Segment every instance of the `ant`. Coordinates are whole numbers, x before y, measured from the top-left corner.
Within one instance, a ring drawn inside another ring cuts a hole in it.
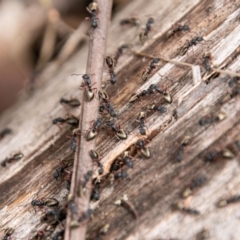
[[[141,153],[144,157],[149,158],[151,157],[151,154],[149,148],[145,146],[145,144],[143,140],[139,139],[138,141],[137,139],[136,146],[141,149]]]
[[[68,123],[70,125],[74,126],[78,126],[79,122],[79,121],[76,117],[72,116],[68,116],[70,117],[63,118],[59,117],[52,120],[52,122],[55,126],[55,124],[59,124]]]
[[[129,45],[125,44],[122,45],[118,48],[116,53],[114,59],[115,64],[117,64],[119,57],[123,54],[123,50],[129,48]]]
[[[219,209],[220,208],[227,206],[228,204],[240,202],[240,195],[235,195],[237,196],[234,196],[230,198],[226,199],[222,199],[217,202],[216,205]]]
[[[103,90],[99,90],[98,92],[99,98],[101,98],[103,100],[108,100],[109,98],[108,94]]]
[[[100,196],[99,190],[100,184],[98,181],[97,183],[95,183],[91,196],[91,200],[97,200],[95,201],[99,200]]]
[[[183,154],[185,147],[189,144],[190,140],[190,137],[189,136],[185,136],[182,141],[179,148],[177,153],[176,160],[177,162],[181,162],[183,158]]]
[[[116,83],[116,80],[117,82],[115,71],[114,73],[115,62],[112,57],[108,56],[106,58],[106,63],[108,67],[108,69],[110,76],[110,82],[112,85]]]
[[[93,212],[93,210],[92,209],[88,209],[85,213],[84,212],[80,218],[79,216],[78,222],[80,222],[88,220],[91,216]]]
[[[205,228],[204,228],[197,234],[196,239],[197,240],[204,240],[209,238],[210,236],[209,230]]]
[[[58,205],[59,203],[59,201],[57,199],[53,198],[48,198],[44,199],[44,198],[40,200],[38,199],[34,199],[31,201],[31,205],[34,207],[38,207],[41,208],[45,206],[49,207],[53,207]]]
[[[56,232],[54,236],[53,235],[52,240],[58,240],[63,238],[65,230],[61,230],[61,231]]]
[[[190,31],[190,27],[187,25],[178,25],[176,28],[172,29],[169,31],[168,30],[167,37],[168,39],[174,36],[176,33],[181,32],[188,32]]]
[[[134,94],[130,97],[129,102],[132,103],[147,95],[149,95],[154,94],[154,90],[163,95],[164,95],[165,92],[161,89],[155,84],[151,84],[148,88],[149,89],[141,91],[139,94]]]
[[[120,23],[121,26],[129,25],[133,27],[135,26],[139,26],[140,24],[139,18],[138,20],[136,17],[129,17],[131,18],[126,18],[121,20]]]
[[[89,153],[90,157],[94,160],[93,161],[97,162],[97,164],[99,168],[98,172],[100,176],[101,175],[104,173],[104,172],[102,163],[100,161],[98,152],[94,150],[90,150]]]
[[[197,210],[193,209],[184,207],[183,203],[182,202],[178,202],[174,204],[172,205],[174,206],[172,206],[174,210],[176,210],[192,215],[198,215],[201,213]]]
[[[97,118],[97,119],[94,124],[91,130],[88,132],[87,137],[87,141],[89,141],[95,138],[97,134],[97,132],[100,127],[103,123],[103,119],[101,118]]]
[[[54,119],[53,118],[52,122],[54,125],[57,124],[61,123],[60,124],[67,122],[66,121],[64,118],[59,117]]]
[[[228,83],[229,87],[233,88],[231,87],[233,87],[239,82],[240,78],[238,76],[234,76],[236,77],[231,78]]]
[[[224,112],[220,112],[216,115],[211,117],[203,117],[199,120],[199,124],[200,126],[204,126],[208,124],[212,124],[212,123],[221,121],[225,119],[226,118],[226,114]]]
[[[147,81],[149,76],[155,68],[156,68],[157,64],[160,60],[159,58],[154,58],[150,64],[147,70],[144,70],[142,73],[142,79],[143,81]]]
[[[145,119],[146,115],[145,112],[141,112],[138,114],[137,121],[138,119],[140,123],[139,128],[139,130],[141,135],[146,135],[146,130]]]
[[[65,121],[67,123],[70,125],[74,126],[78,126],[79,122],[79,119],[74,116],[70,116],[66,118]]]
[[[85,174],[84,179],[84,181],[82,185],[84,188],[86,186],[87,182],[91,179],[93,172],[94,171],[89,171]]]
[[[167,111],[167,109],[163,106],[159,106],[152,104],[153,105],[149,105],[147,108],[148,110],[152,110],[157,111],[161,113],[166,113]]]
[[[73,159],[68,159],[70,160],[65,160],[61,161],[61,167],[58,168],[54,171],[53,176],[55,180],[56,178],[56,180],[63,174],[65,169],[73,165]]]
[[[211,53],[204,53],[203,56],[203,65],[206,71],[209,72],[212,70],[211,65],[212,56]]]
[[[80,106],[80,103],[78,99],[74,98],[69,100],[64,98],[61,98],[59,102],[62,104],[66,104],[70,106],[71,107],[76,107]]]
[[[60,209],[62,210],[57,209],[59,210],[49,210],[45,212],[41,215],[40,221],[43,223],[47,223],[51,225],[55,224],[56,222],[60,222],[66,218],[66,209]]]
[[[3,129],[0,133],[0,140],[1,140],[7,135],[12,133],[12,130],[10,128],[7,128]]]
[[[14,233],[15,229],[11,228],[7,228],[6,230],[5,228],[4,235],[4,236],[2,240],[10,240],[11,235]]]
[[[229,159],[232,159],[236,156],[228,149],[226,148],[220,151],[212,151],[208,152],[205,156],[205,161],[208,162],[212,162],[216,160],[217,158],[221,156],[221,157]]]
[[[114,179],[117,179],[122,178],[123,179],[128,177],[128,173],[125,171],[121,171],[117,172],[114,176]]]
[[[19,160],[23,158],[25,156],[21,153],[17,153],[12,156],[13,157],[7,158],[1,162],[1,166],[4,167],[6,167],[8,163],[9,164],[10,163],[11,165],[11,163]]]
[[[240,87],[236,86],[232,89],[230,96],[230,98],[233,98],[240,94]]]
[[[180,51],[180,55],[183,56],[186,54],[190,47],[198,45],[196,44],[204,40],[203,37],[199,36],[197,36],[195,37],[190,41],[188,41],[188,43],[183,46]]]
[[[111,117],[116,117],[117,115],[114,110],[112,106],[109,101],[105,100],[104,99],[105,106],[109,113]]]
[[[197,178],[192,180],[191,184],[186,188],[182,191],[181,195],[183,198],[187,198],[188,196],[192,195],[193,190],[197,188],[202,186],[207,180],[208,179],[204,176],[201,176]]]
[[[125,163],[129,168],[133,168],[134,164],[133,166],[133,162],[129,156],[129,152],[128,151],[124,151],[123,155],[123,159]]]
[[[70,140],[70,149],[74,152],[76,151],[77,145],[77,136],[80,135],[80,130],[78,129],[74,129],[72,132],[72,134]]]
[[[96,240],[102,240],[103,235],[104,235],[108,232],[109,228],[110,225],[108,224],[106,224],[102,227],[101,227],[97,234]]]
[[[124,130],[117,127],[114,122],[110,121],[108,121],[106,122],[107,126],[111,127],[114,132],[116,132],[117,137],[122,140],[127,139],[127,134]]]
[[[93,92],[91,80],[89,75],[88,74],[84,74],[82,77],[85,82],[85,86],[86,85],[88,89],[85,92],[85,100],[89,102],[92,101],[93,97],[94,99],[94,92]]]
[[[154,24],[154,20],[153,18],[149,18],[147,22],[143,33],[142,31],[139,35],[140,40],[142,44],[145,42],[148,36],[148,35],[152,28],[153,22]]]
[[[98,6],[96,2],[91,2],[93,3],[89,4],[90,5],[86,8],[87,10],[91,15],[91,25],[93,29],[94,27],[94,29],[98,27],[98,22],[96,17],[98,9]]]

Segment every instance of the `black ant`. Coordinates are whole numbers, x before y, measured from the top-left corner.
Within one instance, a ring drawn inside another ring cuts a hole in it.
[[[147,22],[143,33],[142,31],[139,36],[141,43],[144,43],[146,40],[150,31],[151,31],[153,23],[154,23],[154,19],[153,18],[149,18]]]
[[[188,51],[190,47],[198,45],[196,44],[204,40],[203,37],[199,36],[198,36],[196,37],[195,37],[181,48],[180,53],[181,56],[185,55],[187,51]]]
[[[235,86],[232,90],[230,96],[230,98],[233,98],[240,94],[240,87],[239,86]]]
[[[23,158],[25,156],[21,153],[17,153],[15,154],[11,157],[7,158],[1,162],[1,166],[4,167],[6,167],[8,163],[9,164],[10,164]]]
[[[190,31],[190,27],[187,25],[178,25],[176,28],[172,29],[169,31],[168,30],[167,37],[168,39],[174,36],[176,33],[181,32],[188,32]]]
[[[203,117],[199,120],[199,124],[200,126],[204,126],[208,124],[212,124],[212,123],[221,121],[225,119],[226,118],[226,114],[224,112],[220,112],[214,116],[210,117]]]
[[[15,230],[12,228],[7,228],[6,230],[5,228],[4,235],[4,236],[2,240],[10,240],[11,235],[13,234]]]
[[[101,227],[97,233],[97,235],[96,240],[102,240],[103,238],[102,237],[108,232],[109,228],[110,225],[108,224],[106,224],[102,227]]]
[[[0,133],[0,140],[1,140],[7,135],[12,133],[12,130],[10,128],[7,128],[3,129]]]
[[[177,153],[176,160],[177,162],[181,162],[183,158],[183,155],[185,147],[189,144],[190,140],[190,137],[189,136],[185,136],[182,141],[179,148]]]
[[[79,122],[79,119],[74,116],[70,116],[66,118],[65,121],[67,123],[70,125],[74,126],[78,126]]]
[[[138,20],[136,17],[129,17],[131,18],[126,18],[121,20],[120,23],[121,26],[129,25],[134,27],[135,26],[139,26],[140,24],[139,18]]]
[[[125,44],[122,45],[118,48],[114,58],[115,64],[117,64],[119,57],[123,54],[123,50],[129,48],[129,45]]]
[[[107,126],[111,127],[114,132],[116,132],[117,137],[122,140],[127,139],[127,134],[124,130],[117,127],[114,122],[110,121],[108,121],[106,122]]]
[[[210,236],[209,230],[205,228],[203,228],[196,236],[196,240],[205,240],[209,238]]]
[[[102,118],[98,118],[95,122],[92,128],[88,133],[87,136],[87,140],[89,141],[95,138],[97,134],[97,132],[100,127],[103,123],[103,119]]]
[[[100,161],[98,152],[94,150],[90,150],[89,153],[90,157],[94,160],[93,161],[97,162],[97,164],[99,168],[98,172],[100,176],[101,175],[104,173],[104,172],[102,163]]]
[[[212,162],[218,159],[218,157],[222,157],[226,159],[232,159],[236,156],[228,149],[226,148],[220,151],[212,151],[208,152],[205,156],[205,161],[208,162]]]
[[[153,105],[150,105],[146,108],[149,110],[157,111],[161,113],[166,113],[167,111],[167,110],[164,106],[160,106],[152,104]]]
[[[139,128],[139,130],[141,135],[146,135],[146,130],[145,119],[146,115],[145,112],[141,112],[138,114],[137,121],[138,119],[140,123]]]
[[[72,132],[72,134],[70,140],[70,149],[74,152],[76,151],[77,145],[77,136],[80,135],[80,130],[78,129],[74,129]]]
[[[78,99],[72,98],[74,99],[69,99],[61,98],[59,102],[62,104],[66,104],[72,107],[76,107],[80,106],[80,103]]]
[[[172,205],[174,206],[172,206],[174,210],[176,210],[192,215],[198,215],[201,213],[197,210],[193,209],[184,207],[183,203],[182,202],[178,202],[174,204]]]
[[[83,187],[85,187],[87,183],[91,178],[93,173],[93,171],[88,171],[84,176],[84,182],[82,184]]]
[[[239,82],[240,78],[238,76],[234,76],[236,77],[231,78],[228,83],[229,87],[233,88],[231,87],[233,87]]]
[[[57,124],[61,124],[66,122],[67,121],[63,118],[59,117],[54,119],[53,118],[52,122],[54,125]]]
[[[91,200],[97,200],[95,201],[99,200],[100,196],[99,190],[100,186],[100,184],[98,181],[97,184],[96,182],[92,191],[91,198]]]
[[[44,198],[40,200],[38,199],[34,199],[31,201],[31,205],[34,207],[38,207],[41,208],[45,206],[49,207],[53,207],[58,205],[59,203],[59,201],[57,199],[53,198],[48,198],[44,199]]]
[[[83,213],[81,217],[78,218],[78,222],[82,222],[88,220],[91,216],[93,212],[93,210],[92,209],[88,209],[85,213]]]
[[[206,71],[209,72],[212,70],[211,64],[212,58],[212,57],[211,53],[204,53],[203,56],[203,65]]]
[[[57,168],[54,172],[53,175],[54,179],[58,180],[57,179],[65,172],[63,171],[73,165],[73,159],[68,159],[70,160],[62,160],[61,163],[61,167]]]
[[[147,81],[149,76],[155,68],[156,68],[157,64],[160,60],[159,58],[154,58],[150,64],[147,70],[144,70],[142,73],[142,79],[143,81]]]
[[[65,209],[61,209],[49,210],[45,212],[41,215],[40,221],[43,223],[47,223],[51,225],[55,224],[56,222],[60,222],[66,218],[66,209],[64,208]]]
[[[207,179],[205,176],[201,176],[197,178],[192,180],[191,184],[186,188],[182,191],[181,195],[183,198],[187,198],[188,196],[192,195],[193,191],[194,190],[199,187],[200,187],[204,184],[206,183]]]
[[[216,205],[219,209],[220,208],[227,206],[228,204],[240,202],[240,195],[235,195],[237,196],[234,196],[230,198],[226,199],[222,199],[217,202]]]
[[[106,63],[108,67],[108,69],[110,76],[110,81],[112,85],[116,83],[116,80],[117,82],[115,71],[114,73],[115,62],[112,57],[108,56],[106,58]]]
[[[63,239],[64,234],[65,230],[61,230],[61,231],[56,232],[54,236],[53,235],[52,240],[56,240]]]
[[[86,85],[88,89],[85,91],[85,100],[89,102],[94,98],[94,92],[93,92],[91,80],[89,75],[88,74],[84,74],[82,77],[85,82]]]
[[[79,121],[76,117],[72,116],[68,116],[70,117],[63,118],[59,117],[52,120],[52,123],[55,124],[59,124],[68,123],[70,125],[74,126],[78,126],[79,122]]]
[[[124,151],[123,155],[123,159],[125,163],[129,168],[133,168],[133,162],[129,156],[129,152],[128,151]]]
[[[96,15],[97,15],[98,7],[97,3],[95,2],[93,2],[86,8],[87,10],[91,15],[91,25],[93,29],[94,27],[94,29],[98,27],[98,23]]]
[[[141,149],[141,153],[144,157],[149,158],[151,157],[151,154],[149,148],[145,146],[145,144],[143,140],[139,139],[138,141],[137,139],[136,146]]]
[[[117,115],[115,112],[115,111],[112,106],[108,100],[104,100],[105,106],[111,117],[116,117]]]
[[[125,171],[121,171],[117,172],[114,176],[114,179],[117,179],[122,178],[123,179],[128,177],[128,173]]]

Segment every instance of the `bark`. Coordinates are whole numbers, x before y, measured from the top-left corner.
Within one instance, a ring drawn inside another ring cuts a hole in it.
[[[237,97],[224,101],[231,91],[227,83],[231,77],[223,73],[212,79],[208,85],[204,81],[208,76],[202,64],[204,52],[211,52],[213,68],[237,72],[239,59],[237,55],[240,41],[239,12],[239,3],[235,1],[167,1],[163,2],[138,0],[133,2],[116,14],[112,21],[109,34],[107,54],[114,55],[118,46],[123,43],[132,44],[134,50],[149,55],[191,64],[194,68],[161,61],[145,83],[140,77],[152,60],[132,54],[127,54],[121,57],[116,68],[117,76],[117,86],[108,85],[106,90],[109,94],[111,103],[118,112],[117,124],[129,134],[127,140],[120,141],[106,128],[101,131],[96,138],[97,148],[104,166],[104,173],[101,177],[100,192],[101,196],[99,201],[91,201],[90,206],[94,211],[91,219],[88,223],[87,239],[95,239],[104,225],[109,223],[109,228],[103,239],[196,239],[204,228],[209,230],[209,239],[237,239],[240,234],[238,226],[238,203],[220,209],[216,207],[216,202],[221,198],[229,198],[238,194],[239,177],[239,152],[234,142],[239,139],[239,120],[240,106]],[[24,154],[24,158],[1,169],[0,196],[1,209],[0,214],[2,230],[11,227],[16,230],[12,236],[18,239],[28,239],[46,226],[40,222],[41,211],[34,212],[30,203],[37,192],[39,198],[53,197],[59,200],[61,205],[65,206],[68,193],[63,180],[53,180],[52,172],[59,167],[59,160],[68,159],[74,157],[69,147],[69,140],[66,136],[71,134],[72,129],[64,124],[60,129],[51,123],[51,118],[63,117],[68,113],[80,117],[79,109],[74,110],[62,107],[59,103],[60,97],[79,96],[78,88],[81,83],[81,76],[71,76],[72,73],[85,73],[88,46],[86,45],[59,68],[57,63],[51,63],[37,80],[37,85],[33,94],[23,93],[16,105],[9,109],[1,116],[0,123],[1,128],[8,126],[13,129],[13,134],[1,140],[0,152],[3,159],[19,151]],[[119,20],[136,14],[144,25],[150,15],[155,19],[154,29],[150,33],[146,42],[142,47],[138,37],[141,28],[120,28]],[[128,179],[111,181],[110,166],[123,152],[130,149],[135,168],[128,170]],[[167,87],[174,101],[170,104],[165,102],[162,95],[158,93],[144,97],[132,104],[128,102],[132,93],[140,93],[143,89],[147,89],[150,84],[156,84],[162,88]],[[140,111],[146,111],[148,105],[153,104],[167,107],[167,113],[162,114],[148,111],[146,119],[147,135],[141,137],[138,127],[137,116]],[[201,176],[207,177],[204,185],[193,190],[193,194],[185,199],[181,199],[181,193],[192,181]],[[227,146],[234,154],[234,158],[229,160],[221,156],[212,162],[204,162],[206,154],[212,151],[223,151]],[[181,33],[167,40],[165,35],[174,23],[188,24],[191,29],[189,33]],[[203,126],[199,126],[199,120],[204,116],[212,117],[222,110],[227,116],[224,120]],[[179,55],[180,48],[195,36],[202,36],[205,40],[190,48],[184,56]],[[181,200],[185,208],[196,209],[201,213],[197,216],[174,210],[172,205]],[[135,146],[136,141],[143,138],[151,153],[151,158],[144,158],[139,150]],[[190,142],[183,149],[183,157],[181,162],[176,162],[184,136],[190,136]],[[113,203],[122,198],[125,193],[128,198],[130,209]],[[98,177],[97,166],[92,177]],[[201,70],[202,82],[199,81],[199,66]]]

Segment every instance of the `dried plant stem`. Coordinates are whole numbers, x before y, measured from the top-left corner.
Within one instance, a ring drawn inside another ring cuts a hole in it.
[[[192,67],[195,65],[193,64],[182,62],[177,61],[166,58],[165,57],[157,56],[150,55],[143,53],[132,50],[133,53],[138,56],[146,57],[152,59],[159,57],[162,60],[166,62],[169,62],[174,64],[179,65],[190,67]],[[240,73],[233,72],[228,70],[222,70],[217,68],[213,68],[213,71],[216,72],[226,74],[232,76],[236,76],[240,77]]]
[[[76,205],[76,213],[72,213],[68,208],[67,224],[66,222],[65,240],[84,240],[87,226],[86,222],[79,223],[78,227],[71,228],[71,224],[79,219],[89,208],[89,203],[92,187],[90,178],[86,185],[84,194],[80,194],[81,181],[82,183],[84,181],[84,177],[88,171],[92,171],[93,167],[93,163],[89,153],[89,149],[95,149],[95,140],[86,141],[85,135],[91,126],[91,122],[97,119],[98,113],[99,101],[95,94],[94,99],[90,102],[86,102],[83,98],[82,110],[79,123],[79,128],[81,129],[82,133],[79,143],[78,151],[75,155],[75,159],[71,187],[72,202]],[[97,15],[99,27],[90,30],[90,35],[89,50],[86,73],[89,74],[94,84],[94,88],[99,89],[101,88],[101,82],[102,78],[106,44],[107,35],[112,6],[112,1],[98,0],[97,2],[99,11]]]

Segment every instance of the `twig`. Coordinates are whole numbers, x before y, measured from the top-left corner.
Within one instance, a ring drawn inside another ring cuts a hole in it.
[[[70,227],[72,222],[77,222],[72,218],[77,216],[77,218],[88,211],[91,192],[91,179],[86,183],[85,188],[86,190],[84,195],[79,194],[80,183],[83,182],[85,174],[93,169],[93,163],[89,153],[89,149],[95,149],[95,140],[86,141],[85,134],[90,128],[91,121],[96,120],[98,116],[98,112],[99,102],[97,96],[90,102],[82,101],[82,116],[80,116],[79,127],[81,128],[82,134],[79,143],[78,151],[75,155],[75,160],[73,170],[73,174],[71,186],[71,194],[73,197],[73,201],[77,208],[77,214],[72,215],[70,209],[68,209],[67,224],[66,222],[65,240],[84,240],[86,232],[87,224],[81,224],[73,228]],[[103,68],[105,53],[108,25],[110,19],[112,4],[112,0],[104,1],[106,0],[98,0],[97,2],[99,10],[97,14],[98,22],[99,27],[90,30],[89,52],[87,64],[87,74],[90,75],[95,88],[100,89],[103,72]]]
[[[174,64],[179,65],[190,67],[193,67],[194,65],[195,64],[190,64],[185,62],[181,62],[169,59],[164,57],[158,56],[149,55],[144,53],[139,52],[132,50],[131,50],[135,55],[145,57],[152,59],[159,57],[162,60],[166,62],[169,62]],[[215,68],[213,68],[213,71],[220,73],[226,74],[232,76],[239,76],[240,78],[240,73],[233,72],[228,70],[223,70]]]

